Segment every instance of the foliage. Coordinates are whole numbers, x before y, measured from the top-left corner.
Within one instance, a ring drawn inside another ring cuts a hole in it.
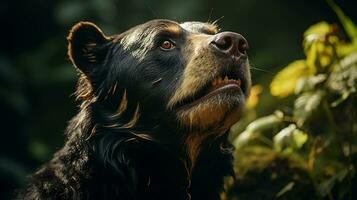
[[[278,98],[289,98],[294,100],[270,115],[255,119],[239,134],[234,133],[238,128],[232,129],[232,135],[238,135],[233,138],[233,143],[236,148],[236,166],[237,180],[232,184],[227,199],[330,199],[351,199],[356,193],[356,188],[357,126],[357,90],[357,26],[331,1],[327,1],[338,16],[344,29],[340,30],[337,25],[324,22],[317,23],[305,31],[303,46],[305,58],[293,62],[281,70],[273,79],[270,86],[270,93]],[[343,30],[347,34],[348,42],[343,39]],[[249,189],[242,193],[242,188]],[[308,191],[309,195],[302,197]],[[252,112],[253,108],[247,111]]]

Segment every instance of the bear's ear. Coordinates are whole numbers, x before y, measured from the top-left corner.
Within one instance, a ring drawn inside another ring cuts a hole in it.
[[[87,75],[94,73],[96,71],[96,67],[103,62],[106,56],[108,49],[108,44],[111,40],[109,37],[105,36],[101,30],[94,24],[90,22],[80,22],[73,26],[67,38],[68,42],[68,55],[72,63],[82,72]]]

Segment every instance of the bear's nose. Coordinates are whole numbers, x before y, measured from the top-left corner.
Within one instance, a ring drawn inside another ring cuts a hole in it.
[[[234,56],[238,57],[242,55],[246,55],[246,51],[248,48],[248,43],[246,39],[241,35],[233,32],[223,32],[215,35],[210,43],[210,46],[217,51],[221,53],[225,54],[229,56]]]

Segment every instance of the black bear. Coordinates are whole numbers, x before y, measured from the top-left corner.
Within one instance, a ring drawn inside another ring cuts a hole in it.
[[[117,35],[107,36],[95,25],[89,22],[80,22],[71,29],[68,38],[68,55],[80,75],[76,94],[81,106],[79,112],[69,123],[66,133],[67,139],[64,147],[55,153],[53,159],[46,164],[30,177],[30,184],[18,195],[17,199],[117,199],[130,200],[149,199],[182,200],[186,199],[201,200],[218,200],[223,189],[224,177],[233,176],[232,157],[232,148],[227,138],[229,128],[239,120],[242,108],[248,95],[251,83],[247,53],[248,43],[244,37],[234,32],[220,32],[218,27],[213,23],[191,22],[179,23],[168,20],[152,20]]]

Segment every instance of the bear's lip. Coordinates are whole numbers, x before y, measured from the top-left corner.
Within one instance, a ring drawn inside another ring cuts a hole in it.
[[[247,91],[245,91],[246,85],[245,81],[239,77],[237,72],[235,71],[229,71],[231,72],[224,73],[214,78],[210,81],[209,81],[195,93],[195,95],[184,99],[178,104],[174,107],[181,109],[194,106],[201,103],[210,98],[219,94],[231,91],[237,91],[237,93],[243,94]]]
[[[204,101],[207,99],[211,98],[213,96],[217,95],[221,93],[227,92],[229,90],[235,90],[240,91],[241,89],[241,80],[239,79],[228,79],[227,75],[224,79],[221,77],[216,78],[211,82],[211,86],[207,87],[203,90],[205,94],[203,96],[199,97],[192,102],[187,105],[192,106]]]
[[[241,84],[241,80],[239,79],[231,79],[226,75],[224,78],[220,77],[215,78],[211,83],[211,87],[208,88],[208,94],[204,96],[210,95],[210,94],[225,88],[230,87],[236,87],[240,88]]]

